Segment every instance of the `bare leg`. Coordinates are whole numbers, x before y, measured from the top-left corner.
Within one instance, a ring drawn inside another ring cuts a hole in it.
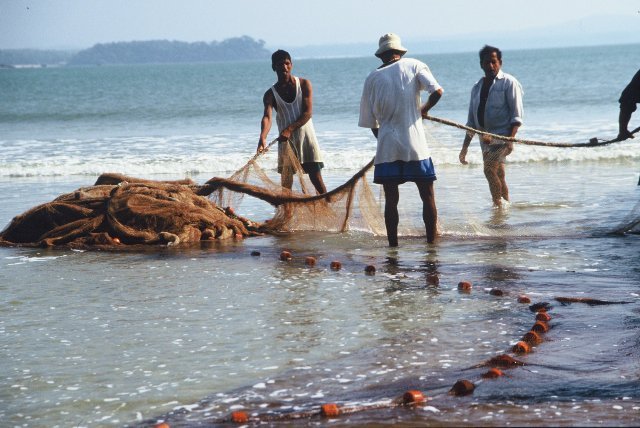
[[[399,194],[398,185],[394,184],[384,184],[383,186],[385,194],[385,208],[384,212],[388,241],[390,247],[398,247],[398,242],[397,231],[399,220],[399,216],[397,207],[399,200]]]
[[[494,206],[499,207],[501,206],[502,188],[502,184],[498,175],[497,170],[500,164],[500,163],[493,160],[488,159],[488,156],[483,153],[484,161],[484,173],[489,185],[490,190]]]
[[[498,163],[498,168],[497,166],[496,173],[498,178],[501,184],[501,197],[507,201],[509,201],[509,192],[508,187],[506,182],[505,171],[505,164],[503,163]]]
[[[316,172],[308,173],[310,181],[311,181],[315,188],[318,193],[319,194],[323,194],[327,192],[320,170]]]
[[[433,186],[433,182],[426,183],[416,183],[423,203],[423,220],[425,225],[427,238],[427,243],[433,243],[435,240],[437,232],[437,210],[436,206]]]

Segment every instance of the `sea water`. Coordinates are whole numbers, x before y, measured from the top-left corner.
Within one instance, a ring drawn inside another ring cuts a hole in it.
[[[633,140],[592,148],[552,148],[517,144],[506,165],[512,203],[504,210],[493,210],[476,139],[464,167],[457,162],[464,131],[425,121],[438,177],[435,187],[441,237],[436,245],[425,244],[419,196],[411,183],[401,186],[400,248],[388,249],[385,237],[357,230],[344,233],[298,232],[182,248],[157,248],[136,252],[108,252],[0,247],[0,424],[4,426],[137,426],[167,420],[173,426],[217,425],[237,409],[264,418],[317,412],[321,404],[332,402],[349,407],[386,403],[413,388],[430,397],[426,405],[361,411],[334,419],[333,424],[464,425],[637,425],[640,409],[638,368],[640,268],[638,235],[618,233],[639,217],[640,145]],[[256,152],[264,91],[276,80],[268,62],[0,70],[0,228],[25,210],[92,182],[105,171],[152,179],[191,178],[200,184],[214,176],[228,177]],[[607,139],[617,135],[618,96],[640,64],[640,45],[503,52],[503,70],[517,77],[524,87],[525,123],[518,136],[531,140],[586,144],[591,137]],[[314,120],[325,160],[323,175],[330,189],[343,183],[374,156],[376,144],[369,130],[357,128],[360,93],[366,74],[378,65],[377,58],[295,59],[293,73],[311,79],[314,88]],[[476,53],[415,56],[427,63],[446,92],[431,114],[465,124],[470,88],[482,75]],[[508,351],[534,323],[534,314],[516,299],[520,294],[551,305],[551,329],[532,353],[518,357],[527,364],[496,380],[483,380],[481,362]],[[273,207],[246,197],[237,211],[260,222],[273,214]],[[555,297],[583,297],[629,303],[597,306],[557,303]],[[459,378],[477,383],[473,395],[453,398],[447,392]],[[261,158],[261,165],[277,180],[273,150]],[[464,280],[474,283],[470,294],[458,293],[457,283]],[[304,418],[297,424],[326,424],[325,418]],[[293,252],[291,263],[278,260],[283,248]],[[305,255],[318,258],[315,268],[304,265]],[[341,271],[329,269],[332,260],[342,261]],[[374,276],[363,273],[366,265],[377,267]],[[496,287],[504,296],[489,294]]]

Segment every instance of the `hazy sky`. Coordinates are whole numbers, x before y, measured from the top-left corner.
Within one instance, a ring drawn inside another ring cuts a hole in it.
[[[268,48],[279,45],[295,46],[365,42],[376,44],[379,36],[387,32],[397,32],[404,39],[441,39],[469,33],[509,31],[554,25],[596,16],[613,15],[637,18],[638,25],[633,31],[640,32],[640,0],[494,0],[490,1],[432,0],[272,0],[49,0],[0,0],[0,49],[28,48],[55,49],[75,49],[88,48],[95,44],[122,41],[163,39],[186,41],[211,41],[244,35],[265,40]]]

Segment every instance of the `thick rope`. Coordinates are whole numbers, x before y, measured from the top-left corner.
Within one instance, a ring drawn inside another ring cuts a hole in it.
[[[596,138],[592,138],[588,143],[568,143],[546,142],[522,139],[504,136],[482,131],[448,120],[430,116],[429,115],[426,119],[443,124],[479,134],[506,141],[529,145],[566,148],[573,147],[592,147],[606,145],[617,142],[624,141],[616,138],[611,140],[601,141]],[[640,131],[640,126],[631,132],[632,135]]]

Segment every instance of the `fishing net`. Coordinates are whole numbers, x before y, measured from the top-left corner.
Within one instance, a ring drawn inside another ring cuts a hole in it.
[[[198,195],[199,186],[189,180],[166,182],[139,179],[116,174],[103,174],[93,186],[81,188],[73,192],[61,195],[52,201],[35,207],[14,218],[0,234],[0,244],[9,245],[67,246],[77,248],[106,247],[120,247],[124,245],[146,245],[155,244],[174,245],[208,240],[250,236],[261,234],[260,225],[238,216],[212,203],[205,197]]]
[[[245,194],[257,197],[277,207],[274,216],[263,225],[263,230],[273,233],[298,230],[309,230],[335,232],[343,232],[349,230],[361,230],[377,235],[385,235],[385,226],[380,207],[366,178],[366,174],[373,167],[373,160],[366,165],[343,184],[322,195],[316,195],[314,188],[304,171],[295,153],[289,144],[281,143],[285,145],[280,152],[282,167],[280,184],[273,181],[260,164],[260,155],[256,155],[244,166],[227,179],[215,178],[208,181],[201,190],[201,194],[209,194],[212,201],[219,206],[239,207]],[[291,189],[283,187],[281,183],[293,183]]]

